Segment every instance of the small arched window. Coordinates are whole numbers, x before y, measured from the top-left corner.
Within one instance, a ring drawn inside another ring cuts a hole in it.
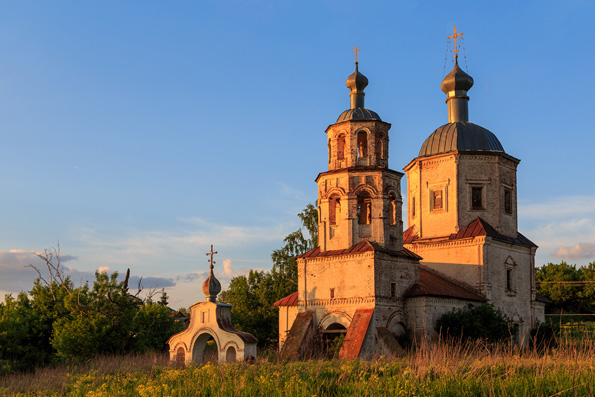
[[[384,159],[385,156],[384,151],[384,137],[382,134],[377,137],[377,158],[380,160]]]
[[[344,160],[345,140],[345,135],[342,134],[338,137],[337,142],[337,160]]]
[[[358,158],[362,158],[367,157],[368,153],[367,154],[368,149],[367,140],[367,133],[364,131],[359,131],[357,135],[357,140]]]
[[[371,224],[372,217],[371,200],[371,196],[367,193],[363,193],[358,196],[357,208],[358,224]]]
[[[332,149],[331,142],[329,139],[328,143],[327,148],[328,146],[328,162],[329,164],[331,163],[332,153]]]
[[[395,196],[392,192],[390,195],[389,193],[388,212],[388,220],[390,225],[395,225],[396,223],[397,218],[396,213],[397,213],[396,202],[396,198]]]
[[[329,199],[329,221],[330,225],[334,226],[340,224],[341,214],[341,207],[340,198],[336,196],[334,196]]]

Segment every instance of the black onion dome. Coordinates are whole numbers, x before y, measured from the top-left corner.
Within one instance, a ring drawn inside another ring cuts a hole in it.
[[[496,136],[488,130],[478,125],[468,122],[461,121],[449,123],[442,126],[435,130],[424,142],[419,153],[419,157],[428,156],[455,151],[481,151],[500,152],[504,153],[504,148]]]
[[[368,78],[358,71],[358,64],[356,61],[356,67],[355,72],[348,76],[346,82],[346,86],[353,92],[362,92],[368,84]]]
[[[455,65],[453,69],[443,80],[441,84],[441,90],[447,94],[453,91],[467,91],[473,86],[474,82],[472,77],[466,73],[459,67],[458,62],[455,62]]]
[[[348,109],[341,113],[336,122],[337,123],[351,120],[355,121],[364,120],[373,120],[382,121],[379,115],[375,112],[371,110],[363,108],[356,108],[352,109]]]

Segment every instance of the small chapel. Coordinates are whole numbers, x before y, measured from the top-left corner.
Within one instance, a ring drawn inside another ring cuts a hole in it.
[[[489,303],[502,310],[512,325],[516,325],[518,344],[525,345],[528,331],[539,322],[544,322],[544,299],[536,294],[534,267],[536,245],[517,230],[517,167],[520,160],[507,153],[496,135],[487,129],[469,121],[468,92],[474,84],[473,79],[459,67],[456,41],[454,67],[441,82],[440,88],[446,95],[447,123],[439,127],[425,139],[418,154],[404,167],[407,183],[407,230],[403,231],[401,181],[404,174],[389,168],[389,132],[391,125],[365,106],[364,97],[368,80],[359,70],[356,47],[355,72],[347,78],[346,85],[350,92],[350,108],[341,113],[335,123],[327,127],[328,169],[318,175],[318,247],[298,256],[298,291],[274,303],[279,309],[279,339],[281,355],[288,358],[297,358],[305,354],[314,339],[345,334],[338,357],[348,359],[397,354],[400,349],[399,337],[432,338],[437,335],[436,322],[443,314],[470,304]]]
[[[215,262],[212,257],[219,252],[213,251],[213,245],[211,245],[211,251],[206,255],[210,257],[210,274],[203,283],[202,290],[205,296],[205,301],[195,303],[190,308],[190,323],[186,329],[170,337],[166,343],[169,345],[170,362],[182,366],[192,363],[202,363],[210,359],[205,354],[208,342],[212,340],[214,347],[214,360],[220,362],[232,362],[243,361],[251,363],[256,359],[257,349],[257,339],[251,334],[237,330],[233,327],[231,317],[231,304],[217,302],[217,296],[221,291],[221,284],[215,276],[213,271]]]

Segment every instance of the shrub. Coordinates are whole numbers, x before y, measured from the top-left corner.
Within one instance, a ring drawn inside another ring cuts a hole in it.
[[[436,325],[437,330],[445,337],[450,337],[465,339],[485,339],[491,342],[503,341],[516,334],[516,327],[511,327],[505,316],[500,309],[494,308],[491,304],[484,303],[479,305],[473,305],[469,304],[466,308],[452,311],[441,316]]]

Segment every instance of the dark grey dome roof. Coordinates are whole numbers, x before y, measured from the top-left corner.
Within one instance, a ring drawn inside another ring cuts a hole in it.
[[[345,111],[341,114],[337,120],[337,123],[350,120],[373,120],[382,121],[379,115],[375,112],[368,109],[358,107],[358,108],[349,109]]]
[[[452,122],[444,125],[435,130],[424,142],[419,153],[419,157],[432,155],[454,151],[481,151],[504,152],[503,146],[494,134],[488,130],[478,125],[468,122]]]

